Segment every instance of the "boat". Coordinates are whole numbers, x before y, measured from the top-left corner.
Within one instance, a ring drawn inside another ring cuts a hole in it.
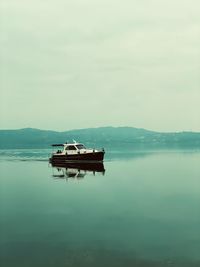
[[[100,150],[87,148],[82,144],[75,141],[72,143],[56,144],[52,144],[52,147],[62,147],[62,150],[58,149],[57,151],[52,153],[50,158],[49,159],[50,163],[54,164],[57,163],[77,162],[88,163],[86,162],[94,163],[99,162],[103,162],[105,152],[104,149]]]

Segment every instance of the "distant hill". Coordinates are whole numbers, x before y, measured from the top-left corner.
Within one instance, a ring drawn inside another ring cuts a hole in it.
[[[71,141],[74,139],[77,141],[84,143],[88,146],[93,147],[102,147],[112,149],[123,149],[135,148],[135,147],[143,149],[172,148],[200,148],[200,133],[189,132],[167,133],[156,132],[132,127],[102,127],[98,128],[94,128],[73,130],[62,132],[53,131],[28,128],[16,130],[0,130],[0,149],[17,148],[47,148],[54,143],[63,143],[67,141]]]

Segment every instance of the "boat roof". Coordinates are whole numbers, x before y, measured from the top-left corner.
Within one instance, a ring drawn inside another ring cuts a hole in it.
[[[51,146],[55,147],[64,146],[64,144],[52,144]]]
[[[53,147],[58,147],[62,146],[63,148],[63,146],[76,145],[84,145],[81,143],[79,143],[75,141],[74,143],[69,143],[67,142],[63,144],[52,144]]]

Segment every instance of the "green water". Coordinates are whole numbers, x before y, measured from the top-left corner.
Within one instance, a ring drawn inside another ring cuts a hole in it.
[[[181,266],[200,266],[200,153],[180,152],[170,152],[148,154],[137,154],[133,157],[129,156],[112,157],[105,161],[104,166],[106,170],[104,175],[100,173],[86,172],[79,180],[78,176],[69,179],[66,175],[66,170],[53,168],[45,161],[10,159],[2,157],[0,161],[0,266],[5,267],[47,267],[112,266],[143,266]],[[52,175],[65,174],[61,178]]]

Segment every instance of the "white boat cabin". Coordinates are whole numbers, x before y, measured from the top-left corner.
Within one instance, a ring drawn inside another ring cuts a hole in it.
[[[86,148],[83,144],[75,142],[73,143],[67,143],[63,144],[53,145],[51,146],[62,146],[63,148],[62,150],[58,150],[54,153],[52,154],[57,155],[72,155],[77,154],[94,153],[99,151],[95,149]]]

